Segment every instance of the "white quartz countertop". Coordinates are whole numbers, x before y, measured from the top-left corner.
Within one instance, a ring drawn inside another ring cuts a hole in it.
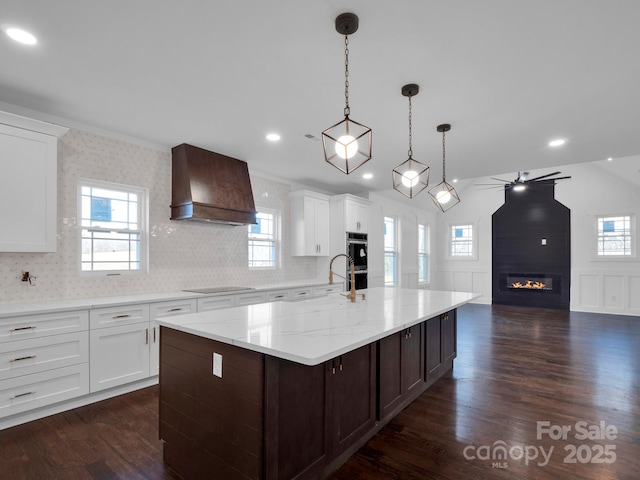
[[[316,365],[351,351],[460,306],[480,296],[480,294],[462,292],[391,288],[372,288],[357,291],[366,295],[366,299],[362,300],[359,295],[356,303],[352,303],[342,295],[334,294],[325,297],[295,302],[275,302],[175,316],[159,320],[160,325],[306,365]]]

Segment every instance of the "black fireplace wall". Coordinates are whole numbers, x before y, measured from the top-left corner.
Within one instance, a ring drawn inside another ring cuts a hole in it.
[[[511,188],[505,190],[505,204],[492,215],[492,295],[494,304],[499,304],[569,309],[570,297],[570,277],[571,271],[570,210],[554,198],[555,183],[551,181],[543,181],[529,183],[524,191],[515,191]],[[500,276],[508,273],[513,274],[550,274],[559,277],[559,287],[553,291],[509,289],[500,284]]]

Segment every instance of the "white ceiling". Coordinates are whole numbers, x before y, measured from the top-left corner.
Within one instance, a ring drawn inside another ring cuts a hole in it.
[[[335,193],[391,189],[391,169],[408,158],[408,100],[400,94],[403,84],[418,83],[421,91],[413,100],[413,158],[431,166],[431,184],[438,183],[442,173],[441,135],[435,131],[439,123],[453,124],[447,136],[447,180],[507,175],[516,172],[640,154],[640,64],[638,60],[640,4],[637,0],[450,0],[446,2],[426,0],[323,0],[227,1],[124,0],[95,2],[83,0],[2,0],[0,25],[16,25],[33,31],[40,43],[32,48],[14,43],[2,34],[0,44],[0,101],[167,147],[189,143],[247,161],[251,170]],[[361,28],[350,38],[350,117],[373,128],[373,159],[348,176],[324,162],[320,132],[341,119],[344,106],[344,38],[334,30],[335,16],[348,10],[359,15]],[[279,132],[283,139],[275,145],[264,140],[266,132]],[[568,140],[564,147],[552,149],[546,143],[559,136]],[[364,181],[360,174],[373,172],[374,180]],[[429,201],[425,192],[412,201]]]

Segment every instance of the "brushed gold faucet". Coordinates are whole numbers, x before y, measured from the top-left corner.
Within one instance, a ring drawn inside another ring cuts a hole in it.
[[[349,256],[345,254],[338,254],[331,259],[329,269],[329,284],[333,284],[333,276],[336,275],[346,280],[347,278],[337,273],[333,272],[332,267],[334,260],[339,257],[344,256],[348,261],[350,265],[350,274],[351,288],[349,294],[340,294],[350,299],[351,303],[355,303],[357,296],[355,286],[355,268],[353,259]],[[365,294],[360,294],[363,300],[365,299]]]

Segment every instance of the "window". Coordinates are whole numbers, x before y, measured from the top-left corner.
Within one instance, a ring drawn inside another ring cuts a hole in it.
[[[473,258],[475,254],[473,246],[474,242],[473,233],[473,225],[466,224],[468,225],[451,225],[450,238],[450,257],[460,257]]]
[[[278,212],[273,210],[259,209],[256,216],[257,224],[248,226],[248,266],[251,268],[275,268],[277,264],[278,238]]]
[[[600,256],[628,256],[632,255],[631,216],[624,216],[603,216],[597,217],[597,254]]]
[[[79,179],[79,216],[81,220],[80,251],[80,272],[107,272],[111,274],[130,272],[148,272],[148,234],[147,230],[148,220],[147,214],[148,190],[144,188],[86,179]]]
[[[397,286],[397,232],[396,219],[392,217],[384,217],[384,286]]]
[[[418,282],[422,284],[427,283],[428,279],[428,251],[427,247],[428,243],[428,227],[423,224],[419,224],[418,227]]]

